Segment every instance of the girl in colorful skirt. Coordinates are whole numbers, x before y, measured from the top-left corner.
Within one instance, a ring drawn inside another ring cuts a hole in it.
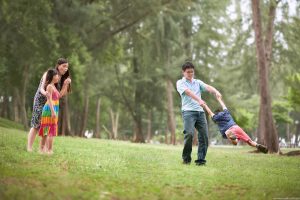
[[[33,107],[31,123],[31,128],[28,134],[27,145],[27,151],[32,153],[33,149],[33,145],[36,135],[39,131],[40,127],[42,110],[47,100],[47,96],[49,96],[49,95],[45,88],[45,84],[47,71],[46,71],[41,78],[39,86],[35,94],[33,103]],[[70,77],[69,64],[67,59],[63,58],[59,58],[57,61],[55,69],[58,71],[58,76],[59,74],[60,79],[57,85],[57,87],[60,92],[60,97],[62,97],[67,94],[70,93],[71,89],[71,81]]]
[[[45,84],[45,90],[48,92],[47,101],[44,106],[42,111],[41,122],[39,133],[39,136],[43,137],[42,138],[40,144],[40,151],[41,153],[45,153],[52,154],[53,152],[52,148],[53,142],[53,137],[58,135],[57,134],[57,124],[58,120],[59,104],[59,100],[60,94],[54,85],[58,83],[59,79],[58,73],[56,69],[49,69],[47,72]]]

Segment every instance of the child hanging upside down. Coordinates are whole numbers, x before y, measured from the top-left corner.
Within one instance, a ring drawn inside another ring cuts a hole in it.
[[[218,126],[223,138],[228,138],[231,142],[232,144],[236,145],[238,142],[238,140],[241,140],[245,142],[249,145],[253,147],[256,147],[260,152],[267,153],[268,151],[267,147],[263,146],[265,145],[257,144],[256,142],[252,141],[250,137],[243,131],[243,129],[238,126],[234,121],[230,113],[226,107],[224,103],[220,97],[217,98],[217,99],[221,105],[223,110],[224,111],[220,111],[213,113],[210,109],[206,104],[202,104],[201,106],[207,111],[209,115],[212,119]]]

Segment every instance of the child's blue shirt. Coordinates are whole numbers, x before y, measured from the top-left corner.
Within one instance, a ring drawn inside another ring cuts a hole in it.
[[[231,127],[236,124],[233,119],[228,109],[224,109],[224,110],[216,114],[212,117],[212,119],[218,126],[221,133],[223,137],[223,138],[227,138],[225,132]]]

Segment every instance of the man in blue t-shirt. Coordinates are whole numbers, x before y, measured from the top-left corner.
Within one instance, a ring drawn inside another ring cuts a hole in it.
[[[181,108],[183,120],[184,128],[184,146],[182,154],[183,164],[190,164],[191,161],[192,145],[194,133],[194,129],[196,128],[198,132],[198,159],[194,161],[198,165],[204,165],[206,162],[205,158],[206,156],[208,145],[208,133],[207,122],[204,110],[201,106],[204,102],[201,98],[201,93],[207,91],[213,94],[217,97],[221,97],[221,94],[215,88],[211,86],[206,84],[198,79],[194,79],[194,66],[191,62],[187,62],[182,65],[183,78],[177,81],[176,86],[177,90],[181,97],[182,104]]]

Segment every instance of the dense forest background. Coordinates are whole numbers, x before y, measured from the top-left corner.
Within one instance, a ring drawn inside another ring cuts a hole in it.
[[[72,83],[72,93],[61,100],[60,119],[60,129],[59,134],[84,137],[86,130],[93,133],[93,137],[100,138],[177,144],[183,141],[180,97],[175,88],[176,81],[182,77],[181,66],[187,59],[196,65],[195,77],[216,88],[220,91],[227,106],[231,111],[236,121],[253,139],[257,137],[259,122],[260,95],[259,90],[259,78],[251,4],[249,0],[185,0],[181,1],[171,0],[74,0],[54,1],[42,0],[37,1],[29,0],[0,0],[0,116],[23,124],[25,129],[29,130],[34,95],[44,72],[49,68],[54,67],[57,59],[62,56],[69,59]],[[295,0],[283,0],[281,1],[260,1],[261,17],[263,33],[267,31],[270,4],[276,4],[276,12],[273,26],[271,57],[268,77],[274,121],[280,143],[295,144],[300,132],[300,2]],[[223,143],[216,126],[209,120],[210,142]],[[204,94],[203,98],[211,108],[218,108],[217,102],[211,94]]]

